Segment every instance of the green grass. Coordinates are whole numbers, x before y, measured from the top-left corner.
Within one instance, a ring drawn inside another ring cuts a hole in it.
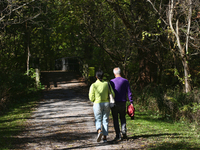
[[[200,127],[192,123],[191,124],[187,123],[171,122],[173,121],[168,120],[164,120],[160,118],[156,115],[152,115],[151,113],[147,112],[141,112],[136,110],[135,115],[135,119],[131,120],[129,116],[127,114],[127,125],[128,133],[131,134],[130,138],[137,143],[138,142],[140,142],[140,145],[146,149],[153,150],[160,150],[167,149],[171,150],[184,149],[200,149]]]
[[[14,148],[14,143],[18,142],[17,141],[16,135],[17,135],[21,132],[22,132],[26,124],[26,119],[30,117],[32,109],[36,104],[39,99],[38,95],[36,95],[31,98],[24,98],[23,100],[17,101],[19,102],[11,105],[9,105],[9,110],[0,113],[0,150],[5,150]]]

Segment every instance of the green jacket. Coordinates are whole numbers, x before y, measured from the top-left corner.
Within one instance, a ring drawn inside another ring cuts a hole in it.
[[[109,91],[108,82],[103,82],[98,79],[97,78],[96,82],[95,82],[90,86],[89,93],[89,98],[91,102],[98,103],[109,102],[109,94],[111,94],[112,92],[114,98],[115,96],[115,94],[111,86],[110,85],[110,89]]]

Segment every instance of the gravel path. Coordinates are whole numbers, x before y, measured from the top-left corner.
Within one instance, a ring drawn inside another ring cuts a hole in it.
[[[34,150],[46,150],[85,149],[89,150],[100,149],[141,149],[139,145],[134,143],[132,138],[126,141],[121,141],[116,143],[111,140],[115,137],[114,132],[112,121],[110,120],[109,126],[109,130],[108,143],[105,144],[102,142],[97,143],[96,140],[97,133],[95,127],[93,114],[92,105],[88,98],[88,87],[83,83],[74,81],[76,82],[66,84],[62,84],[54,88],[44,92],[43,98],[36,109],[33,113],[31,119],[28,119],[27,123],[27,127],[25,131],[20,135],[18,137],[20,144],[18,145],[19,149]]]

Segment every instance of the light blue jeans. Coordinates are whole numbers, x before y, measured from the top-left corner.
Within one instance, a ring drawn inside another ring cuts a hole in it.
[[[110,111],[109,102],[104,102],[106,103],[95,103],[93,104],[93,108],[95,120],[96,130],[99,131],[97,130],[101,129],[103,133],[103,135],[107,136],[108,134],[108,127],[109,117]]]

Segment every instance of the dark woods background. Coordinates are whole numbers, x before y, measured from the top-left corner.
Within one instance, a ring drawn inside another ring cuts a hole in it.
[[[9,108],[8,103],[12,103],[16,101],[20,103],[22,95],[30,95],[42,88],[42,85],[36,85],[35,80],[35,69],[37,68],[41,71],[55,70],[55,60],[65,57],[75,57],[79,58],[80,71],[83,75],[83,66],[100,68],[106,72],[106,79],[108,80],[114,77],[112,71],[114,67],[119,66],[122,70],[122,76],[129,79],[134,96],[135,104],[140,105],[142,109],[158,112],[165,118],[175,120],[186,119],[193,121],[199,122],[200,110],[199,99],[200,69],[199,48],[200,44],[199,37],[199,17],[198,13],[200,10],[199,0],[176,1],[172,2],[168,0],[157,1],[151,0],[76,0],[32,0],[11,2],[6,0],[0,1],[0,76],[0,109],[4,110]]]

